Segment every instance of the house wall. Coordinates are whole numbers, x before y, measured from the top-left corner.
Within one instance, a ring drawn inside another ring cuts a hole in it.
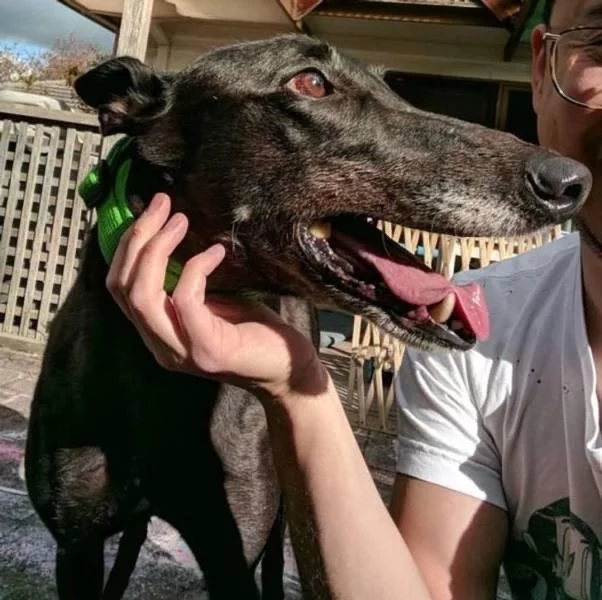
[[[501,28],[495,28],[424,23],[369,22],[359,23],[357,19],[345,19],[329,17],[307,19],[312,34],[328,41],[344,51],[367,63],[379,64],[396,71],[453,77],[518,82],[528,82],[530,77],[529,52],[522,47],[512,62],[503,62],[503,52],[509,33]]]
[[[215,23],[214,22],[190,21],[191,22],[166,23],[161,26],[171,43],[167,48],[157,44],[155,40],[150,40],[146,58],[146,62],[158,68],[170,70],[178,70],[194,61],[198,56],[218,47],[244,41],[258,40],[277,35],[294,32],[294,25],[283,26],[260,24]]]
[[[377,21],[324,17],[309,17],[307,22],[312,35],[334,44],[338,48],[366,63],[382,65],[386,68],[403,72],[487,80],[527,83],[531,77],[528,48],[520,48],[512,62],[503,62],[503,51],[509,32],[499,28]],[[164,26],[171,41],[170,48],[162,48],[151,42],[146,60],[157,67],[177,70],[188,64],[199,55],[213,48],[240,41],[258,39],[290,31],[294,28],[256,25],[222,24],[190,21]]]

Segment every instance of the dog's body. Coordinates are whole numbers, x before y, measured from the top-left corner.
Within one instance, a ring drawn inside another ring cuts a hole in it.
[[[107,295],[99,292],[104,284],[105,266],[95,244],[88,245],[77,284],[54,323],[32,409],[27,453],[29,491],[41,516],[58,540],[57,569],[60,598],[101,598],[104,539],[114,533],[125,530],[115,568],[103,598],[119,598],[133,568],[151,515],[157,515],[176,527],[202,567],[208,587],[216,598],[252,598],[256,595],[253,579],[253,569],[266,547],[271,532],[275,539],[263,573],[265,598],[282,598],[280,494],[273,466],[262,407],[251,395],[240,389],[159,369],[134,329]],[[295,325],[309,325],[296,318],[294,305],[285,314]],[[300,319],[306,318],[310,311],[300,303]]]
[[[337,243],[349,244],[348,214],[365,215],[460,235],[499,235],[529,231],[566,218],[587,196],[588,179],[575,163],[561,162],[568,180],[581,188],[541,194],[541,181],[525,182],[525,173],[545,178],[541,165],[557,159],[508,136],[417,111],[395,96],[377,76],[338,55],[328,46],[299,35],[215,51],[179,74],[160,77],[133,60],[116,59],[83,76],[75,87],[86,102],[98,109],[104,133],[125,132],[136,139],[127,199],[138,214],[155,191],[166,190],[191,222],[190,233],[176,253],[181,262],[216,240],[228,245],[228,258],[211,279],[212,289],[281,296],[281,314],[316,340],[313,306],[294,297],[330,302],[366,316],[406,341],[463,348],[475,341],[469,326],[457,335],[405,299],[394,302],[379,284],[356,285],[365,272],[345,251],[346,262],[340,261],[337,244],[327,248],[309,235],[309,223],[333,217],[334,226],[345,229]],[[263,598],[282,598],[282,505],[262,407],[253,397],[239,389],[161,369],[105,289],[106,267],[93,234],[86,244],[79,275],[70,294],[53,323],[32,408],[26,458],[27,484],[34,506],[58,542],[57,575],[60,600],[120,599],[146,533],[146,523],[152,514],[163,518],[180,532],[199,562],[212,598],[258,598],[252,574],[263,555]],[[116,564],[103,592],[103,541],[111,534],[124,531]],[[401,251],[392,246],[385,248],[388,259]]]

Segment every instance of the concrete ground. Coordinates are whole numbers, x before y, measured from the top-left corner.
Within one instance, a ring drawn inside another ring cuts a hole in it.
[[[16,352],[0,347],[0,600],[53,600],[57,598],[54,583],[54,542],[30,506],[23,483],[22,462],[31,397],[40,366],[40,356]],[[187,548],[173,529],[158,519],[152,522],[148,538],[144,546],[125,598],[129,600],[196,600],[204,598],[202,577]],[[384,499],[388,500],[394,476],[395,453],[393,437],[358,429],[356,436]],[[344,352],[329,349],[324,351],[324,359],[339,389],[343,390],[346,385],[348,357]],[[286,592],[289,599],[302,598],[290,545],[286,546]],[[106,565],[111,566],[116,547],[115,540],[111,540],[106,549]]]

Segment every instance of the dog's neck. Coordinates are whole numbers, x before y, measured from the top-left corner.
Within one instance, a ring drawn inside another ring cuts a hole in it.
[[[132,163],[127,183],[126,200],[133,214],[137,217],[146,209],[155,194],[163,192],[172,195],[174,188],[175,178],[173,173],[165,167],[159,167],[147,161],[135,148],[132,153]]]
[[[214,189],[203,190],[203,186],[193,186],[190,179],[177,174],[168,168],[151,163],[139,149],[134,141],[125,148],[123,155],[109,165],[110,169],[109,179],[112,185],[120,190],[120,197],[131,213],[127,220],[139,217],[149,204],[155,194],[162,192],[170,195],[173,212],[185,212],[189,220],[189,231],[171,257],[166,280],[166,290],[171,291],[176,283],[182,268],[189,258],[216,242],[222,243],[226,248],[226,260],[212,276],[207,291],[246,296],[258,300],[286,291],[274,289],[274,285],[264,280],[260,269],[249,268],[246,251],[241,245],[235,248],[231,235],[233,231],[230,212],[213,208],[208,211],[202,208],[217,206],[216,197],[220,193]],[[130,162],[126,182],[124,177],[118,183],[115,174],[118,168],[125,160]],[[103,245],[111,247],[110,256],[116,250],[117,242]]]
[[[168,191],[174,179],[163,171],[158,171],[136,156],[135,142],[130,138],[123,138],[114,145],[107,157],[92,169],[78,187],[78,191],[89,209],[96,209],[97,221],[93,236],[107,265],[111,263],[122,236],[127,229],[144,210],[157,191]],[[165,288],[170,292],[175,286],[182,269],[175,259],[170,259],[166,274]]]

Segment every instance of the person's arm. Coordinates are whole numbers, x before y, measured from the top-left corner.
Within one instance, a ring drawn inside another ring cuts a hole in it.
[[[475,354],[432,354],[408,350],[396,383],[398,442],[397,477],[391,501],[391,514],[419,567],[434,600],[495,600],[500,567],[508,532],[508,522],[501,480],[500,454],[479,408],[485,400],[484,396],[492,393],[483,382],[488,381],[486,360]],[[478,381],[473,380],[472,371],[478,372]]]
[[[309,341],[264,306],[205,298],[206,279],[224,258],[223,247],[214,247],[187,262],[171,299],[162,291],[167,259],[184,236],[187,222],[181,215],[166,222],[169,212],[169,199],[159,194],[121,241],[107,279],[107,287],[128,318],[133,322],[149,349],[164,368],[215,378],[255,391],[265,407],[276,465],[285,497],[293,544],[305,593],[311,599],[374,600],[429,600],[429,596],[420,574],[373,483],[332,382]]]
[[[292,393],[266,404],[274,455],[287,503],[293,544],[305,592],[309,598],[339,598],[347,600],[429,599],[425,586],[403,539],[399,534],[378,493],[351,429],[339,398],[329,377],[327,391],[317,396],[303,396]]]
[[[433,600],[495,600],[501,561],[505,547],[508,526],[506,513],[498,507],[476,498],[426,481],[398,474],[394,487],[391,504],[391,513],[417,564],[423,575]]]

